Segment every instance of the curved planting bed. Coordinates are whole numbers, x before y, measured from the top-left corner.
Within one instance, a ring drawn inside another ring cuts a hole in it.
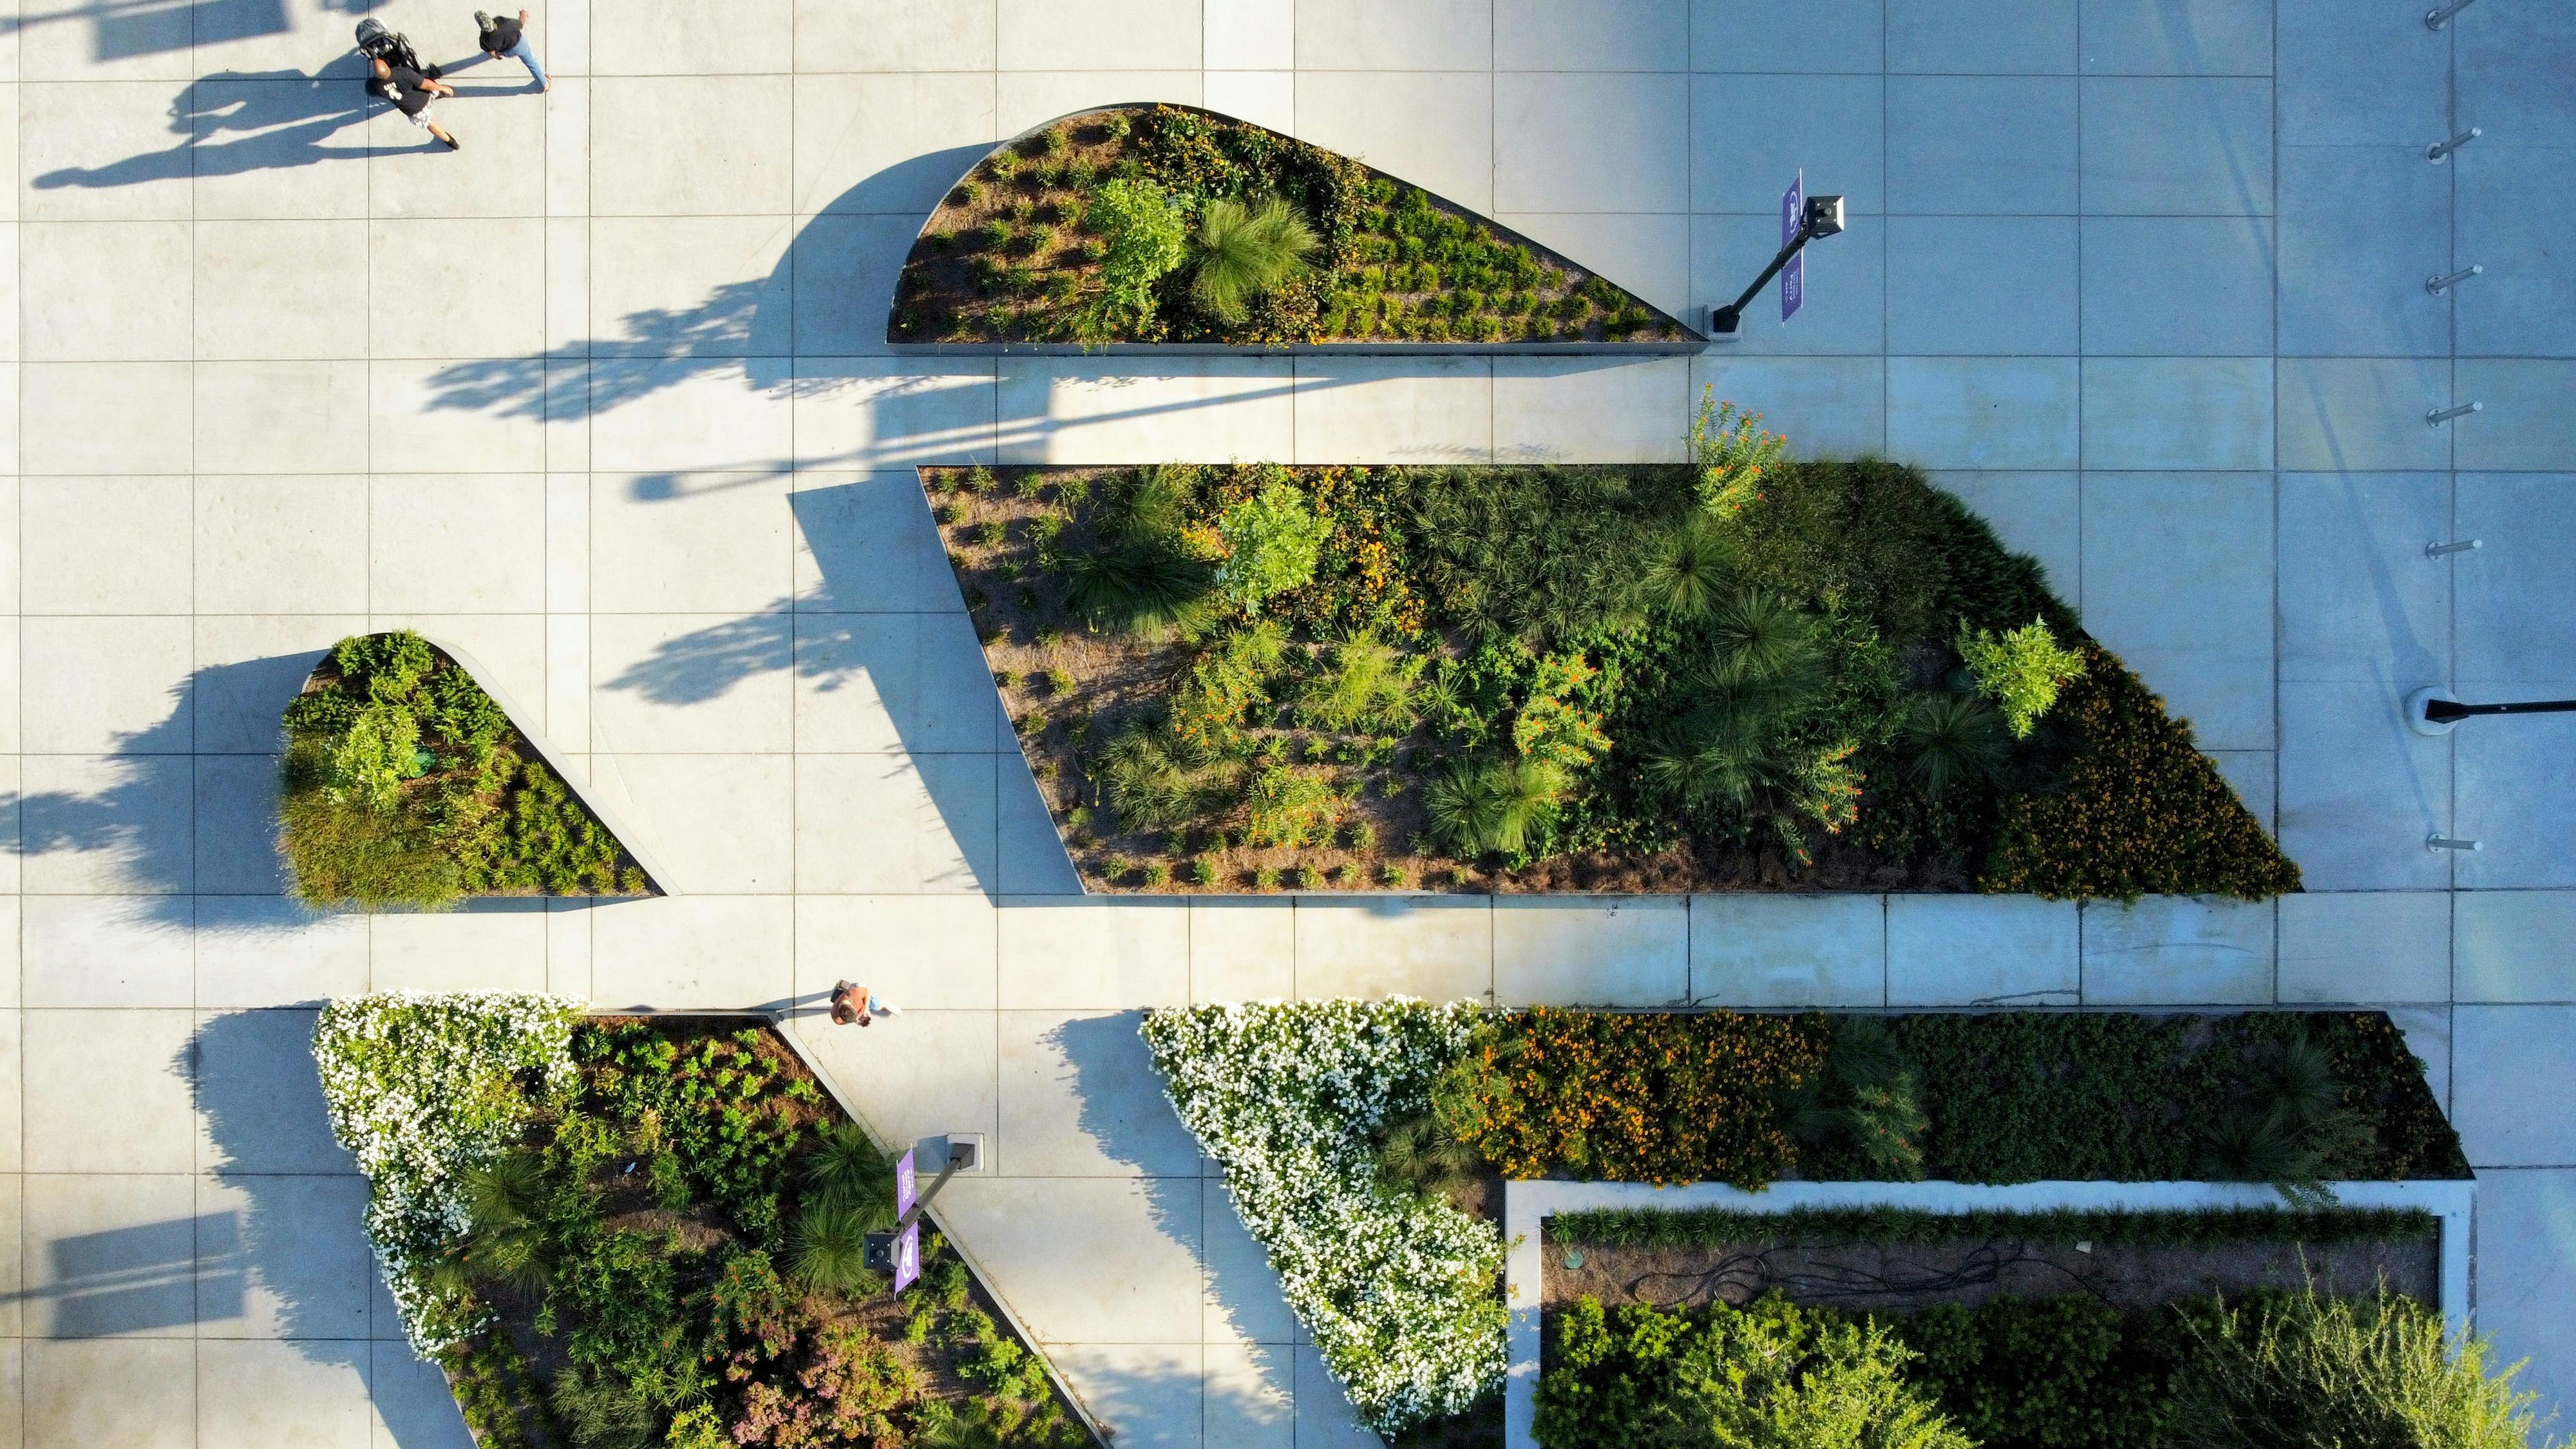
[[[1714,409],[1702,415],[1698,464],[1616,466],[1228,466],[923,470],[936,516],[1018,736],[1086,886],[1095,890],[1365,889],[1671,891],[1739,888],[1993,891],[2080,898],[2186,893],[2258,899],[2298,888],[2299,874],[2161,701],[2047,590],[2039,568],[1917,471],[1876,460],[1779,462],[1778,441]]]
[[[434,908],[479,895],[642,895],[655,889],[645,870],[540,755],[502,709],[451,656],[412,632],[396,631],[343,639],[316,669],[284,712],[279,844],[296,896],[312,905]]]
[[[1004,144],[964,176],[928,220],[900,275],[888,342],[988,346],[1195,345],[1274,348],[1430,344],[1443,348],[1697,350],[1706,339],[1622,288],[1517,234],[1352,159],[1251,124],[1188,107],[1135,105],[1077,114]]]

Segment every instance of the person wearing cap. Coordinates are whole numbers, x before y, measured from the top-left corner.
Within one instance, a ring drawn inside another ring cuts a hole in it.
[[[541,92],[550,89],[550,81],[525,34],[530,12],[521,8],[514,19],[507,16],[496,18],[484,12],[475,12],[480,38],[480,48],[487,57],[497,60],[506,57],[521,60]]]

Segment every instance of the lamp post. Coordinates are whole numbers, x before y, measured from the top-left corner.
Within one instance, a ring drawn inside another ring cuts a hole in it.
[[[2483,716],[2576,712],[2576,699],[2469,704],[2461,702],[2448,690],[2439,686],[2431,686],[2411,692],[2406,701],[2406,722],[2416,733],[2436,737],[2450,733],[2461,719]]]
[[[1732,335],[1738,331],[1743,310],[1811,240],[1836,234],[1844,230],[1844,198],[1839,195],[1807,197],[1796,231],[1757,278],[1734,302],[1711,310],[1710,330],[1713,335]]]

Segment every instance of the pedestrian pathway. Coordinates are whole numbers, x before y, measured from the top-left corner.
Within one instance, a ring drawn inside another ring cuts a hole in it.
[[[2576,721],[2474,721],[2439,742],[2403,730],[2404,693],[2445,678],[2470,697],[2563,695],[2576,533],[2560,503],[2576,472],[2576,278],[2551,226],[2576,186],[2564,11],[2488,0],[2429,32],[2420,6],[2324,0],[1832,0],[1780,14],[1750,0],[741,0],[565,0],[530,13],[551,88],[476,54],[470,12],[396,0],[368,11],[451,69],[453,156],[363,94],[339,5],[0,6],[0,112],[14,123],[0,363],[0,951],[0,1229],[0,1444],[444,1446],[462,1430],[437,1381],[400,1346],[358,1234],[359,1186],[325,1132],[303,1040],[316,1000],[382,987],[546,986],[614,1008],[812,1008],[841,976],[883,989],[904,1016],[814,1045],[833,1080],[889,1136],[985,1130],[994,1170],[951,1189],[950,1225],[1123,1446],[1334,1443],[1351,1424],[1142,1062],[1136,1012],[1194,998],[1343,993],[1650,1004],[2363,1003],[2397,1011],[2481,1166],[2477,1313],[2551,1400],[2575,1393],[2576,1125],[2549,1089],[2576,1067],[2576,817],[2564,808]],[[1874,451],[1925,466],[1989,517],[2177,708],[2306,870],[2313,893],[2265,906],[1882,899],[1083,901],[999,711],[911,468],[917,461],[1668,459],[1703,384],[1818,452]],[[996,140],[1087,104],[1158,99],[1209,105],[1365,158],[1559,248],[1674,313],[1729,298],[1768,256],[1787,179],[1849,197],[1849,230],[1810,249],[1805,311],[1695,359],[904,358],[881,343],[895,267],[943,189]],[[649,903],[515,902],[435,917],[308,917],[285,902],[269,846],[277,705],[340,634],[399,624],[463,646],[651,845],[678,893]],[[2423,148],[2474,125],[2484,134],[2436,164]]]

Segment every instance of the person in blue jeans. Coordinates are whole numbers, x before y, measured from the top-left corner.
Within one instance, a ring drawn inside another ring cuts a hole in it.
[[[474,12],[480,34],[480,47],[486,56],[495,60],[505,57],[516,58],[522,62],[541,91],[549,90],[550,82],[525,34],[529,12],[522,8],[514,19],[505,16],[497,19],[484,12]]]

